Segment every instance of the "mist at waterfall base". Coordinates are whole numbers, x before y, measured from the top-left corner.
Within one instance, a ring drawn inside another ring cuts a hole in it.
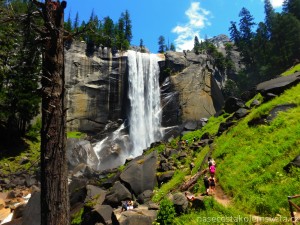
[[[129,125],[129,129],[126,129],[124,122],[118,129],[102,140],[95,145],[94,148],[100,163],[97,167],[100,170],[114,168],[125,163],[125,159],[137,157],[142,154],[144,149],[148,148],[152,143],[161,140],[163,136],[163,132],[161,126],[161,121],[162,113],[160,97],[158,57],[153,54],[134,52],[136,51],[128,51],[128,85],[128,97],[130,101],[130,111],[128,117]]]

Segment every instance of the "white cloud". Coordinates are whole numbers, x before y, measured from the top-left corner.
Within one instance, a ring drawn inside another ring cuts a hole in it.
[[[194,44],[194,38],[196,34],[200,39],[200,30],[207,26],[211,25],[209,21],[208,22],[208,17],[211,13],[209,11],[205,9],[200,7],[200,2],[192,2],[189,8],[185,13],[188,19],[187,23],[183,25],[178,25],[172,29],[172,32],[177,34],[178,36],[175,40],[176,49],[179,51],[186,50],[190,50],[193,48]]]
[[[276,8],[282,6],[284,0],[271,0],[271,3],[275,9]]]
[[[277,8],[282,6],[284,0],[270,0],[271,3],[274,8]]]

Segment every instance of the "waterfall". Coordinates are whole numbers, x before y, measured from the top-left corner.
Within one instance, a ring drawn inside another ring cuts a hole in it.
[[[161,128],[161,122],[162,112],[160,99],[159,72],[158,58],[156,55],[152,54],[141,53],[133,51],[128,51],[128,86],[128,96],[130,103],[130,108],[128,117],[129,125],[129,136],[126,132],[125,124],[123,124],[115,131],[94,146],[94,150],[96,153],[100,162],[98,166],[99,170],[117,167],[118,166],[124,163],[127,158],[134,157],[141,155],[144,149],[148,147],[154,142],[162,139],[163,135],[163,132]]]
[[[159,71],[158,58],[156,55],[152,54],[141,53],[133,51],[128,51],[129,81],[129,91],[128,96],[130,100],[130,113],[129,117],[130,127],[129,132],[130,138],[133,148],[131,155],[135,157],[142,154],[143,149],[147,148],[152,143],[162,138],[161,121],[160,89],[159,88]]]

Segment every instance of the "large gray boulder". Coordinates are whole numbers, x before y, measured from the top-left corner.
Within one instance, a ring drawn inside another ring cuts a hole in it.
[[[135,195],[137,196],[147,190],[153,190],[156,184],[156,172],[157,152],[155,151],[147,155],[138,157],[131,161],[121,174],[120,179],[124,182],[129,186],[130,186]]]
[[[122,184],[118,181],[117,181],[106,195],[105,199],[105,203],[114,207],[120,206],[123,200],[132,199],[132,196],[129,190]]]
[[[69,169],[73,169],[74,168],[78,165],[82,163],[83,163],[90,166],[91,168],[96,169],[99,163],[98,157],[97,156],[90,142],[86,140],[79,139],[73,138],[68,138],[66,148],[68,164]]]
[[[156,210],[138,209],[133,209],[135,210],[131,210],[123,212],[118,220],[120,225],[152,225],[155,220],[157,215],[157,211]]]
[[[280,77],[263,82],[257,85],[256,90],[256,91],[261,93],[264,97],[265,96],[269,93],[272,93],[277,95],[282,93],[284,90],[288,89],[293,86],[299,83],[300,81],[300,72],[297,72],[293,74],[288,76]]]
[[[284,168],[287,172],[289,172],[292,166],[299,167],[300,167],[300,155],[299,155],[295,157],[291,162],[287,164]]]
[[[80,224],[82,225],[101,224],[108,225],[117,224],[117,220],[115,215],[111,206],[107,205],[101,205],[97,206],[89,212],[84,214],[82,223]]]
[[[187,210],[188,206],[188,201],[186,197],[183,193],[177,193],[173,195],[171,201],[172,199],[173,204],[175,208],[175,210],[177,214],[181,214]]]
[[[41,223],[41,206],[40,208],[41,202],[41,196],[40,192],[37,192],[33,193],[26,206],[24,211],[23,212],[23,221],[22,225],[40,225]]]

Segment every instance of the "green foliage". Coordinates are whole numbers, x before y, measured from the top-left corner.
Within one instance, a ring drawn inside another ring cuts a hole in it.
[[[72,132],[67,132],[67,138],[77,138],[78,139],[87,137],[86,136],[86,134],[81,132],[75,131],[70,131]]]
[[[175,53],[176,49],[176,48],[174,44],[172,42],[170,46],[170,51],[174,51]]]
[[[17,144],[13,146],[10,146],[10,147],[9,151],[5,152],[4,153],[2,148],[1,150],[0,159],[1,170],[2,174],[9,174],[18,172],[31,169],[30,170],[29,172],[35,173],[38,168],[37,166],[40,160],[40,143],[39,139],[37,140],[25,139],[24,137],[22,145]],[[29,161],[25,164],[20,164],[20,161],[25,158]]]
[[[185,177],[188,173],[188,170],[177,170],[170,181],[166,183],[165,183],[158,189],[153,192],[155,192],[153,198],[152,196],[152,200],[155,202],[159,202],[162,199],[170,192],[178,187],[183,181]]]
[[[200,52],[201,47],[200,44],[199,40],[197,36],[195,36],[194,41],[194,49],[193,47],[195,54],[199,54]]]
[[[40,132],[42,127],[42,123],[41,118],[37,118],[34,124],[29,126],[29,128],[26,134],[26,137],[31,140],[38,140],[40,136]]]
[[[253,87],[259,83],[275,77],[284,71],[298,60],[300,52],[299,45],[300,47],[300,0],[286,0],[284,4],[282,13],[275,13],[275,12],[269,0],[265,0],[265,22],[259,22],[255,33],[253,32],[254,24],[254,20],[250,13],[247,9],[243,8],[239,15],[240,19],[238,28],[236,22],[231,22],[230,33],[231,38],[234,42],[241,54],[244,68],[240,71],[235,81],[242,92]]]
[[[249,216],[239,210],[232,207],[225,207],[216,202],[213,198],[207,196],[204,200],[205,210],[197,211],[193,211],[188,214],[184,214],[178,217],[176,217],[173,224],[178,225],[183,225],[187,224],[192,225],[219,224],[251,224],[251,220]]]
[[[161,35],[160,37],[159,35],[158,41],[158,45],[159,47],[158,52],[160,53],[164,53],[166,51],[165,38],[165,37]]]
[[[3,140],[11,140],[11,136],[24,136],[29,123],[37,115],[39,111],[40,98],[37,91],[38,87],[38,79],[41,69],[40,46],[35,43],[36,36],[38,36],[33,27],[39,25],[40,21],[32,15],[32,12],[36,10],[32,2],[27,4],[20,0],[11,2],[11,3],[7,9],[5,5],[1,5],[0,26],[0,38],[1,42],[0,47],[0,112],[0,122],[4,129],[8,137]],[[13,12],[16,17],[27,12],[27,16],[22,20],[16,20],[6,23],[1,23],[1,21],[5,21],[9,15]]]
[[[226,82],[226,83],[223,89],[222,90],[224,97],[225,98],[232,96],[237,96],[239,92],[238,86],[237,86],[236,82],[232,81],[234,80],[228,79]]]
[[[84,211],[84,208],[81,208],[79,212],[76,213],[72,216],[71,225],[80,225],[82,221],[82,215]]]
[[[117,23],[116,23],[108,16],[104,17],[103,20],[99,20],[97,15],[95,15],[93,11],[88,22],[83,21],[79,27],[79,16],[77,12],[75,20],[71,28],[71,32],[77,31],[83,31],[83,29],[87,29],[79,37],[79,39],[87,43],[87,47],[88,53],[93,53],[95,47],[107,47],[111,48],[114,53],[117,50],[129,50],[130,44],[132,37],[132,26],[129,12],[127,10],[122,13]],[[69,19],[66,25],[69,30]]]
[[[163,199],[160,203],[160,208],[157,215],[157,219],[156,221],[161,225],[172,225],[176,215],[175,209],[172,202],[171,201],[167,199]]]
[[[292,74],[296,72],[300,72],[300,63],[296,65],[290,69],[281,74],[281,76],[287,76]]]

